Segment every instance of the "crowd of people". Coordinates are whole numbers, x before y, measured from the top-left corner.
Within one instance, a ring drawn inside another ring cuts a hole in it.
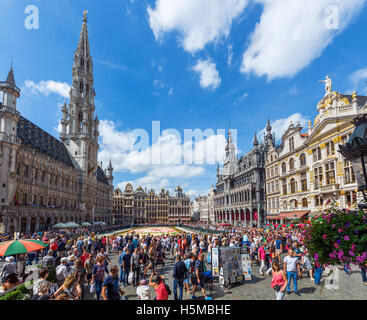
[[[1,272],[3,290],[6,291],[19,284],[25,275],[25,268],[18,267],[22,264],[27,265],[40,264],[38,278],[33,284],[32,300],[79,300],[95,298],[97,300],[125,300],[126,287],[134,288],[138,300],[168,300],[172,292],[174,300],[182,300],[184,291],[190,299],[195,299],[198,290],[206,300],[212,299],[213,284],[214,280],[210,268],[212,247],[244,247],[251,259],[251,263],[259,267],[259,277],[271,277],[271,286],[276,300],[282,300],[286,294],[300,295],[298,288],[298,281],[306,276],[318,286],[321,282],[321,278],[324,267],[312,259],[303,243],[304,231],[303,227],[276,228],[271,226],[266,228],[219,226],[216,233],[197,232],[182,228],[182,233],[154,235],[129,232],[101,236],[92,232],[75,238],[75,232],[48,232],[32,235],[32,237],[48,242],[49,246],[43,251],[32,252],[18,257],[7,257]],[[171,259],[173,266],[171,271],[173,282],[169,281],[161,274],[167,259]],[[363,284],[367,285],[366,275],[366,268],[361,268]],[[54,281],[50,281],[50,273],[54,274]],[[197,224],[188,226],[198,228]]]

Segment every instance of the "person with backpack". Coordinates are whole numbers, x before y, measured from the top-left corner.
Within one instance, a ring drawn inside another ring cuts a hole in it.
[[[182,260],[182,258],[180,254],[179,253],[176,257],[176,262],[174,266],[173,275],[173,286],[174,300],[183,300],[183,294],[184,280],[188,277],[187,272],[188,274],[188,270],[185,264]],[[179,296],[177,296],[177,287],[179,287]]]
[[[119,287],[118,268],[116,265],[115,265],[110,268],[110,273],[105,279],[102,286],[102,294],[103,300],[120,300],[122,295],[124,295],[124,291]]]
[[[100,300],[100,298],[102,290],[102,285],[105,278],[105,273],[109,273],[108,272],[105,262],[105,258],[102,256],[98,256],[97,259],[97,263],[94,267],[92,274],[92,279],[91,284],[93,285],[94,283],[96,292],[97,300]]]
[[[153,287],[155,290],[156,295],[155,300],[168,300],[169,293],[167,289],[168,288],[169,290],[169,287],[165,284],[164,279],[164,277],[160,275],[155,272],[153,272],[150,278],[149,282],[149,286]],[[153,281],[153,277],[155,276],[155,278]]]
[[[192,277],[193,283],[192,299],[196,299],[195,293],[197,286],[199,286],[205,298],[205,300],[212,300],[212,298],[206,295],[205,286],[206,279],[204,275],[203,275],[206,271],[204,259],[204,254],[200,254],[198,258],[195,262],[194,267],[195,273],[195,277]]]

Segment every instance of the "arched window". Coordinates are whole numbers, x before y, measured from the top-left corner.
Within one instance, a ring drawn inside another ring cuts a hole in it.
[[[87,83],[86,88],[86,95],[88,98],[89,92],[89,86]]]
[[[81,58],[81,67],[84,67],[84,60],[85,59]]]
[[[286,164],[284,161],[282,164],[282,173],[286,173]]]
[[[307,198],[303,198],[302,201],[302,206],[303,208],[308,207],[308,202]]]
[[[296,193],[296,182],[294,178],[292,178],[290,182],[291,193]]]
[[[304,153],[302,155],[301,153],[300,160],[300,165],[301,167],[306,165],[306,157]]]
[[[295,200],[291,200],[290,203],[291,210],[292,209],[297,209],[298,208],[298,204],[297,200],[293,199]]]
[[[83,93],[84,89],[84,85],[82,81],[80,82],[80,86],[79,90],[80,88],[80,93]]]
[[[283,204],[283,209],[287,209],[287,201],[284,201]]]
[[[291,170],[295,169],[294,168],[295,163],[293,158],[291,158],[289,162],[289,169]]]

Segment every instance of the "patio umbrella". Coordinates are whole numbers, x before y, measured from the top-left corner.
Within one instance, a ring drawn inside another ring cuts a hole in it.
[[[84,222],[83,224],[82,222],[82,226],[88,226],[88,227],[93,225],[88,222]]]
[[[6,256],[13,255],[35,251],[37,251],[45,248],[49,245],[48,244],[42,241],[30,239],[23,239],[25,240],[19,239],[21,240],[14,240],[1,243],[0,244],[0,256]]]
[[[66,224],[62,223],[57,223],[59,224],[56,224],[52,227],[58,229],[66,228]]]
[[[69,222],[64,225],[68,228],[76,228],[80,227],[80,225],[74,222]]]

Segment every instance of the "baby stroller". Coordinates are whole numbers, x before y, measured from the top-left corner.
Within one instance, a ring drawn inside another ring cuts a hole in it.
[[[164,251],[163,253],[160,249],[157,253],[156,260],[156,265],[160,265],[164,266],[165,264],[165,256]]]

